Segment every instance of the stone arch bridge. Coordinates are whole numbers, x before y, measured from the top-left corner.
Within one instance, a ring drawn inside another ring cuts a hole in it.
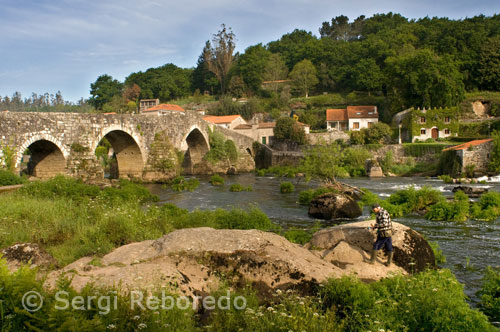
[[[162,181],[173,177],[180,168],[186,173],[196,173],[203,161],[203,157],[210,149],[208,136],[210,125],[194,112],[176,113],[157,116],[137,114],[89,114],[67,113],[11,112],[0,112],[0,156],[4,160],[10,160],[17,172],[22,171],[39,178],[49,178],[59,174],[80,177],[84,179],[102,179],[104,175],[104,166],[95,154],[96,149],[104,137],[110,144],[116,160],[114,172],[115,177],[140,179],[146,181]],[[241,154],[248,158],[252,153],[252,139],[237,133],[221,128],[217,128],[229,139],[233,139]],[[24,153],[29,150],[29,156]]]

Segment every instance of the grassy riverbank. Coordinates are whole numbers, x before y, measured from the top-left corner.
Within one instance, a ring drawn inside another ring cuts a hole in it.
[[[330,280],[307,297],[300,296],[294,292],[277,293],[273,298],[260,299],[252,285],[232,284],[230,279],[221,289],[211,290],[214,295],[223,293],[228,289],[247,298],[247,309],[216,310],[209,313],[197,313],[191,309],[144,311],[130,306],[130,294],[119,289],[99,288],[89,285],[79,292],[72,290],[68,281],[61,279],[55,289],[45,290],[34,269],[23,268],[14,273],[8,272],[4,261],[0,261],[0,319],[2,331],[32,330],[37,331],[161,331],[167,330],[184,331],[380,331],[494,331],[485,315],[469,306],[463,292],[463,287],[449,270],[427,271],[411,276],[396,276],[370,284],[365,284],[353,276]],[[49,181],[30,183],[16,192],[0,195],[0,248],[19,242],[36,242],[54,256],[59,267],[84,256],[100,256],[119,246],[133,242],[157,238],[176,229],[203,226],[218,228],[260,229],[267,230],[276,228],[265,214],[257,208],[190,212],[169,204],[159,206],[155,204],[157,198],[140,185],[122,181],[119,188],[100,189],[69,178],[58,177]],[[90,300],[93,310],[55,310],[55,292],[65,290],[72,296],[100,296],[119,290],[117,297],[117,310],[111,310],[109,314],[99,314],[97,300]],[[500,287],[500,272],[489,270],[481,296],[481,307],[494,320],[499,320],[500,300],[496,290]],[[21,303],[23,293],[35,289],[43,295],[45,302],[42,310],[31,314],[23,309]],[[303,243],[301,237],[289,232],[287,236]]]

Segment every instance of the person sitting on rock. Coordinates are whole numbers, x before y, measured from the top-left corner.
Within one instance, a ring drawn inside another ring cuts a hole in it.
[[[379,251],[385,246],[388,255],[388,259],[385,265],[389,267],[392,262],[393,255],[392,236],[392,224],[390,214],[378,204],[374,204],[372,207],[372,211],[376,214],[376,223],[372,225],[372,229],[377,230],[377,239],[373,245],[373,249],[369,263],[374,264]]]

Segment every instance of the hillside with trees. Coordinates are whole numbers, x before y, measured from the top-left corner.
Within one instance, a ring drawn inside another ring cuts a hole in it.
[[[215,96],[226,95],[233,97],[257,97],[264,110],[279,117],[279,112],[289,110],[291,97],[301,98],[328,94],[329,101],[319,106],[369,103],[379,106],[382,120],[389,121],[394,113],[410,107],[446,107],[460,105],[468,92],[500,90],[500,14],[488,17],[483,15],[457,20],[447,18],[429,17],[418,19],[409,19],[395,13],[385,13],[369,17],[361,16],[352,20],[342,15],[318,25],[318,36],[311,32],[297,29],[266,45],[260,44],[250,46],[241,53],[235,53],[236,37],[231,28],[224,25],[206,43],[194,68],[180,68],[173,64],[168,64],[142,72],[132,73],[121,83],[107,75],[101,75],[91,86],[91,97],[88,103],[100,111],[132,112],[140,98],[158,98],[162,101],[178,100],[193,95],[201,96],[205,93]]]

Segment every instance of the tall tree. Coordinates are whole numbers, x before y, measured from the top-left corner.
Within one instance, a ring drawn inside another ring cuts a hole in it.
[[[263,78],[265,81],[269,81],[273,82],[286,79],[288,74],[288,69],[285,63],[279,53],[275,53],[270,55],[270,56],[265,67]],[[274,92],[277,93],[279,85],[278,83],[272,83],[269,85]]]
[[[463,77],[458,68],[457,64],[448,57],[440,57],[431,50],[427,49],[422,49],[405,54],[393,57],[389,57],[386,61],[386,73],[389,92],[389,96],[392,100],[394,109],[400,109],[408,107],[428,107],[454,106],[463,100],[465,92],[463,81]]]
[[[217,94],[219,91],[219,83],[217,77],[208,69],[208,65],[205,59],[204,55],[210,47],[210,43],[211,42],[207,41],[203,50],[197,61],[197,65],[193,72],[192,77],[192,82],[191,86],[193,91],[198,90],[203,93],[208,90],[212,94]]]
[[[342,15],[332,18],[331,23],[327,22],[323,22],[322,26],[319,30],[321,37],[328,37],[333,39],[338,40],[348,41],[357,39],[360,37],[363,27],[365,19],[364,15],[358,17],[353,23],[349,23],[349,17]]]
[[[228,75],[234,61],[235,56],[233,54],[235,47],[235,36],[230,27],[226,28],[225,24],[221,24],[221,29],[213,37],[212,41],[213,45],[207,42],[207,46],[204,51],[204,57],[210,71],[213,72],[219,81],[221,89],[221,93],[225,95],[226,88],[228,81]]]
[[[90,85],[91,89],[90,91],[91,97],[89,100],[89,104],[95,107],[96,109],[101,110],[104,104],[110,102],[115,95],[121,95],[122,93],[123,84],[117,80],[112,78],[110,75],[105,74],[100,76],[99,76],[95,82]]]
[[[248,47],[245,51],[245,53],[240,55],[238,59],[237,65],[238,71],[246,85],[252,93],[257,93],[261,88],[261,86],[265,72],[266,64],[271,53],[260,44],[256,44],[258,45]]]
[[[293,69],[290,73],[290,79],[294,80],[294,84],[298,90],[305,94],[305,97],[308,98],[309,92],[318,82],[317,73],[316,69],[310,60],[304,58],[304,60],[296,64]]]
[[[482,46],[479,57],[478,69],[480,76],[481,87],[484,89],[494,91],[500,91],[500,36],[495,37],[491,38]]]

